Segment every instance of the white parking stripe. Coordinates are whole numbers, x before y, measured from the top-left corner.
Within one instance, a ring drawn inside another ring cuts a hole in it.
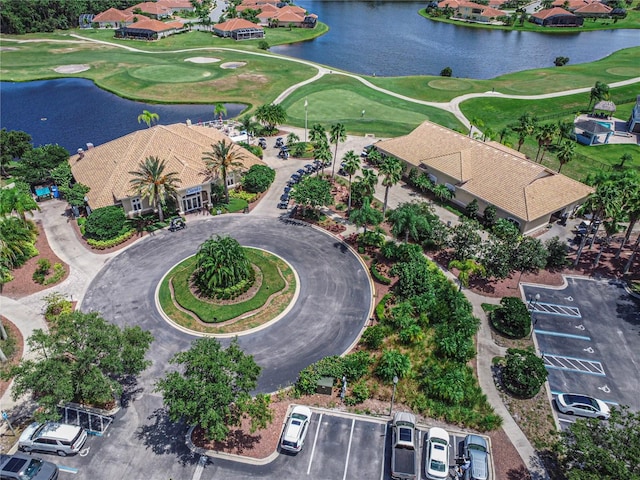
[[[380,480],[384,479],[385,468],[386,458],[386,446],[387,442],[386,440],[388,429],[388,427],[385,423],[384,429],[385,427],[384,434],[383,451],[381,459],[382,458],[383,459],[380,477]]]
[[[350,434],[349,443],[347,451],[345,466],[344,471],[343,480],[346,480],[347,476],[347,472],[349,463],[349,459],[352,441],[354,427],[355,423],[355,419],[352,419],[352,424]]]
[[[201,477],[204,469],[204,466],[207,462],[207,456],[203,455],[201,455],[193,475],[192,480],[200,480]]]
[[[307,471],[307,475],[309,475],[313,459],[316,446],[319,433],[321,426],[322,418],[323,414],[321,413],[320,412],[320,417],[318,422],[318,426],[314,440]]]

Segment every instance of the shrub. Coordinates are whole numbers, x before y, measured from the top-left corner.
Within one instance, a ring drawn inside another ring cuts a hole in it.
[[[367,385],[364,381],[359,381],[353,385],[351,390],[351,394],[346,397],[344,401],[346,405],[351,406],[361,403],[368,399],[371,395],[370,396],[370,391]]]
[[[558,236],[555,236],[545,242],[545,247],[548,253],[546,263],[546,268],[551,269],[562,269],[570,263],[567,257],[569,250],[569,246],[565,241],[561,241]]]
[[[466,216],[470,218],[475,220],[477,217],[479,209],[479,207],[477,199],[474,199],[466,205],[465,210]]]
[[[102,250],[106,249],[111,248],[125,242],[134,235],[135,231],[134,229],[127,231],[115,238],[108,240],[101,240],[87,239],[87,243],[93,248],[98,250]]]
[[[47,285],[55,284],[56,283],[63,278],[66,272],[66,271],[64,267],[61,263],[55,263],[53,267],[54,272],[52,276],[46,279],[45,278],[44,284]]]
[[[497,216],[497,210],[495,206],[490,204],[485,209],[483,213],[483,222],[486,228],[491,228],[495,224]]]
[[[370,269],[371,273],[375,280],[384,285],[390,285],[391,283],[391,279],[385,276],[379,272],[377,268],[377,263],[373,262],[370,267]]]
[[[385,309],[386,311],[386,305],[388,301],[392,298],[393,294],[391,293],[387,293],[387,294],[383,296],[383,297],[377,305],[375,310],[376,316],[380,322],[384,322],[386,318]]]
[[[73,311],[73,304],[63,295],[57,292],[54,292],[44,297],[45,305],[45,311],[44,316],[47,321],[55,321],[59,316],[69,314]]]
[[[414,321],[400,330],[398,336],[400,340],[403,344],[409,345],[417,343],[424,339],[424,333],[421,327]]]
[[[95,209],[87,219],[85,226],[85,235],[88,239],[101,240],[101,241],[114,239],[127,232],[127,220],[123,209],[118,206],[109,206]]]
[[[509,348],[505,359],[505,363],[502,369],[502,378],[505,388],[510,392],[519,397],[530,398],[536,395],[546,380],[548,373],[545,367],[543,360],[536,355],[533,351]]]
[[[252,193],[260,193],[266,191],[275,179],[275,170],[265,165],[252,165],[244,177],[242,183],[245,190]]]
[[[492,228],[492,233],[497,237],[504,240],[514,241],[520,237],[520,232],[516,226],[511,222],[505,219],[497,219]]]
[[[260,146],[256,145],[251,145],[245,142],[239,142],[238,145],[239,145],[251,153],[259,158],[263,158],[263,150]]]
[[[50,271],[51,265],[50,261],[47,259],[40,259],[37,263],[37,267],[32,276],[32,278],[36,283],[40,284],[44,284],[46,275],[48,275]]]
[[[349,381],[353,381],[358,380],[367,374],[370,366],[373,362],[373,360],[368,352],[364,351],[359,351],[347,355],[342,358],[342,375],[346,376]]]
[[[382,344],[387,334],[387,329],[381,325],[376,325],[367,328],[363,333],[361,341],[371,350],[377,350]]]
[[[465,332],[448,323],[444,323],[439,325],[436,330],[436,335],[435,339],[436,347],[436,352],[439,356],[450,359],[459,363],[464,363],[474,357],[476,352],[471,336]]]
[[[411,370],[411,363],[409,357],[397,350],[394,349],[390,350],[385,350],[381,357],[375,372],[384,382],[391,382],[394,376],[398,376],[400,378],[404,377]]]
[[[531,324],[530,314],[527,307],[521,299],[516,297],[503,297],[500,302],[501,306],[492,312],[491,317],[492,325],[500,332],[508,336],[515,338],[522,338],[530,332]]]
[[[230,199],[236,199],[243,200],[248,203],[254,202],[257,198],[259,194],[241,190],[236,190],[234,189],[229,192]]]

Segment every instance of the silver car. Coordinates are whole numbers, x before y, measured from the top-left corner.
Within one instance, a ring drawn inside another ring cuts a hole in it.
[[[467,435],[464,440],[463,451],[464,457],[469,460],[468,468],[464,469],[464,480],[487,480],[489,476],[488,447],[487,441],[482,437],[478,435]]]
[[[37,423],[33,423],[26,428],[21,435],[18,444],[19,449],[25,452],[35,451],[55,453],[61,456],[78,453],[82,449],[87,438],[87,432],[81,427],[72,425],[49,422],[43,424]]]
[[[38,458],[27,455],[17,453],[13,455],[0,455],[0,478],[3,480],[57,480],[59,471],[57,465]]]
[[[571,415],[578,415],[586,417],[597,418],[604,420],[609,418],[610,414],[610,410],[607,404],[601,400],[586,395],[569,393],[563,393],[556,396],[556,404],[559,410],[563,413]]]

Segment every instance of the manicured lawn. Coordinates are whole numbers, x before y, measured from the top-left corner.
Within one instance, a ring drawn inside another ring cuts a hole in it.
[[[214,304],[201,300],[193,295],[188,286],[188,281],[195,268],[196,258],[192,257],[182,262],[174,268],[164,280],[161,289],[168,289],[168,283],[171,278],[176,301],[184,308],[194,313],[203,321],[207,323],[219,323],[235,318],[262,307],[270,296],[284,289],[285,282],[278,270],[283,271],[289,268],[283,261],[264,251],[247,248],[246,252],[249,260],[261,270],[263,277],[260,289],[252,298],[244,302],[227,305]],[[162,298],[166,298],[165,293]]]
[[[308,100],[308,123],[309,127],[315,123],[320,123],[327,127],[338,122],[343,123],[350,134],[361,134],[371,133],[381,137],[391,137],[407,134],[423,121],[428,120],[438,123],[453,129],[464,129],[461,123],[451,114],[442,110],[392,97],[368,88],[357,80],[339,75],[325,75],[322,79],[300,88],[282,102],[288,114],[287,123],[304,127],[304,101]]]

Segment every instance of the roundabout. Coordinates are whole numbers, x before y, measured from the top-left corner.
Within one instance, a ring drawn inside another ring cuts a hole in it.
[[[161,280],[173,266],[195,253],[201,243],[213,235],[230,235],[244,246],[263,249],[284,259],[297,275],[298,291],[289,307],[278,320],[239,337],[240,346],[246,353],[251,354],[262,368],[257,391],[271,392],[294,382],[300,370],[325,356],[342,354],[351,348],[370,316],[372,301],[372,290],[368,273],[359,259],[343,242],[320,230],[282,218],[278,219],[239,214],[204,218],[189,222],[189,228],[178,232],[163,231],[143,239],[110,260],[90,284],[82,304],[82,311],[99,311],[105,319],[120,325],[137,325],[153,334],[155,340],[148,355],[154,364],[139,379],[147,385],[164,373],[168,361],[176,352],[188,349],[196,334],[177,329],[167,323],[156,307],[156,291]],[[226,346],[231,339],[225,338],[220,341]]]

